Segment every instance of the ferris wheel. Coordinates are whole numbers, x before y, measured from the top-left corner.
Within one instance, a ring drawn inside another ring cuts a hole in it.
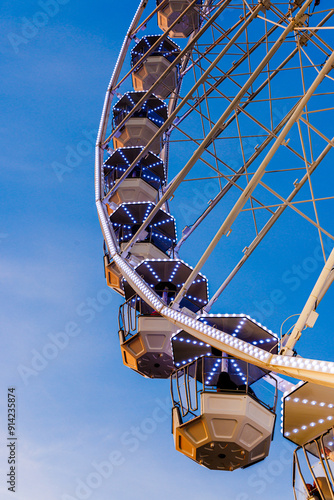
[[[334,363],[329,360],[308,359],[297,354],[296,345],[304,329],[313,327],[318,316],[317,309],[334,279],[333,218],[328,216],[334,201],[330,185],[334,140],[334,50],[333,8],[328,8],[324,0],[259,1],[231,0],[141,0],[126,35],[105,98],[96,149],[95,186],[97,208],[104,239],[104,261],[107,284],[124,298],[119,315],[119,334],[123,364],[147,378],[171,378],[173,433],[176,450],[210,469],[233,470],[254,464],[268,455],[274,429],[278,392],[282,391],[282,434],[298,446],[294,459],[294,498],[334,498],[334,483],[331,465],[334,413]],[[298,240],[319,242],[322,270],[295,324],[279,336],[248,313],[227,313],[221,303],[227,288],[240,277],[262,241],[272,238],[274,263],[279,266],[281,252],[298,244]],[[187,221],[181,236],[177,236],[178,214],[187,213]],[[275,229],[284,227],[286,239],[275,243]],[[202,202],[195,207],[188,204],[191,189]],[[273,388],[268,401],[260,387],[267,383]],[[314,474],[314,459],[322,463],[322,474]],[[303,452],[309,472],[304,473],[299,456]],[[212,294],[210,282],[219,280],[220,284]],[[297,378],[295,386],[280,375]],[[223,259],[229,253],[242,258],[235,258]],[[185,263],[183,253],[194,260]],[[215,270],[207,279],[207,270]]]

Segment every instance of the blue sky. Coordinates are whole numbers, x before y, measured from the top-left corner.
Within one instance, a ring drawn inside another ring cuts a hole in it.
[[[247,470],[224,473],[206,470],[175,452],[170,426],[169,381],[145,380],[123,366],[119,350],[117,316],[121,298],[107,289],[103,275],[102,239],[94,202],[94,143],[106,88],[124,36],[137,4],[136,0],[121,2],[58,1],[52,15],[40,16],[42,2],[3,0],[1,10],[2,120],[1,217],[0,236],[1,323],[1,399],[0,495],[4,499],[11,498],[3,478],[7,472],[6,427],[6,393],[9,386],[16,386],[18,453],[17,500],[133,499],[143,500],[155,496],[161,500],[191,498],[242,500],[291,498],[291,463],[293,446],[281,438],[278,426],[269,459]],[[286,317],[301,310],[320,270],[320,263],[298,275],[294,266],[305,266],[305,259],[313,258],[318,246],[316,238],[304,240],[301,250],[296,242],[284,240],[286,227],[281,226],[277,238],[278,249],[290,248],[276,270],[272,243],[264,243],[245,276],[236,279],[222,305],[226,312],[262,313],[264,323],[275,332]],[[327,340],[331,334],[330,294],[315,330],[303,342],[303,355],[333,360],[333,344]],[[274,304],[269,295],[278,287],[285,298],[282,304]],[[214,290],[220,282],[215,276],[215,266],[223,264],[217,261],[211,269]],[[185,247],[184,259],[193,264],[192,249]],[[230,269],[235,258],[228,254],[224,258]],[[33,19],[42,25],[33,31],[29,22]],[[190,191],[187,202],[192,203],[196,194]],[[175,216],[185,215],[179,207],[175,209]],[[66,171],[59,174],[59,165],[66,165]],[[188,221],[180,221],[181,230]]]

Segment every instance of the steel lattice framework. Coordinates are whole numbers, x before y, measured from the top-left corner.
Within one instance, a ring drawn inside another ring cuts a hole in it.
[[[334,63],[332,18],[334,9],[315,8],[313,0],[248,2],[244,0],[206,1],[201,10],[201,24],[192,34],[169,67],[113,130],[111,134],[107,133],[112,102],[126,86],[131,75],[168,35],[173,26],[159,37],[142,58],[124,75],[122,69],[132,42],[141,29],[145,28],[168,0],[163,1],[145,17],[148,0],[142,0],[125,39],[107,91],[97,140],[95,179],[97,209],[109,256],[138,295],[170,322],[227,353],[271,371],[334,387],[334,363],[286,356],[297,340],[319,298],[319,293],[332,282],[333,257],[327,258],[323,237],[333,240],[333,228],[322,224],[323,205],[333,207],[333,197],[325,182],[320,185],[316,173],[321,170],[321,179],[327,178],[330,167],[329,160],[334,143],[334,121],[330,119],[334,108],[333,67]],[[294,212],[309,231],[313,229],[320,242],[326,266],[316,292],[288,345],[279,356],[271,354],[203,324],[179,310],[179,303],[223,236],[228,236],[241,217],[254,227],[253,238],[246,245],[243,256],[226,277],[205,308],[207,312],[270,230],[286,210]],[[182,235],[173,252],[177,256],[184,242],[196,236],[212,212],[223,221],[173,302],[168,305],[145,283],[128,262],[129,253],[160,209],[166,209],[171,199],[180,196],[190,183],[198,185],[209,179],[216,187],[216,192],[203,212]],[[120,249],[108,217],[108,200],[130,174],[140,159],[148,154],[151,144],[158,138],[162,138],[164,146],[160,156],[164,161],[170,179],[161,192],[160,199],[125,247]],[[168,106],[168,118],[105,196],[102,169],[105,154],[111,152],[110,142],[177,65],[180,73],[179,85],[172,92]],[[182,167],[176,172],[172,167],[176,142],[179,156],[186,158]],[[196,7],[196,0],[192,0],[186,9]]]

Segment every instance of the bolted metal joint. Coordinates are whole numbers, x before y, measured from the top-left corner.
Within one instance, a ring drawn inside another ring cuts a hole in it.
[[[260,10],[263,12],[264,12],[269,9],[271,5],[271,1],[269,0],[259,0],[259,4],[260,4],[264,7]]]

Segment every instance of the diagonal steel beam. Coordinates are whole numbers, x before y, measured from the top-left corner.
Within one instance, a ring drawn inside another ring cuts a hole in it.
[[[173,183],[166,191],[148,217],[128,244],[124,250],[123,255],[128,253],[137,240],[140,238],[142,232],[165,202],[167,201],[198,159],[211,140],[211,135],[214,135],[225,119],[225,114],[222,117],[213,128],[210,133],[202,142],[192,157],[176,177]],[[263,5],[259,4],[231,40],[225,47],[205,72],[198,80],[182,101],[186,101],[189,100],[198,87],[205,81],[210,73],[234,43],[237,38],[239,38],[246,28],[256,17]],[[138,159],[146,154],[149,150],[151,142],[156,138],[154,136],[142,152],[114,186],[107,196],[116,191],[119,185],[129,174],[130,169],[134,167],[138,161]],[[179,110],[183,106],[184,102],[182,102],[177,107],[167,121],[162,127],[168,126],[177,116]],[[158,132],[155,136],[159,136]]]
[[[224,2],[202,28],[198,32],[180,53],[151,87],[132,109],[129,113],[103,142],[102,146],[105,146],[111,139],[125,124],[131,117],[136,110],[140,108],[148,97],[153,93],[155,89],[166,77],[178,63],[182,61],[183,57],[186,56],[190,49],[194,46],[196,42],[202,35],[212,24],[215,20],[229,4],[232,0],[225,0]],[[192,0],[188,7],[182,12],[179,17],[189,10],[195,4],[197,0]],[[166,37],[169,31],[177,24],[179,18],[178,18],[177,18],[166,33]],[[149,52],[147,52],[141,60],[146,58]],[[161,39],[165,37],[165,35],[161,35]],[[162,129],[160,126],[160,134]],[[133,71],[131,70],[129,74]]]
[[[218,243],[223,235],[229,233],[232,225],[245,204],[252,194],[254,190],[261,180],[265,172],[267,166],[270,162],[279,148],[294,124],[298,120],[302,113],[305,106],[310,99],[317,88],[333,67],[334,61],[334,52],[333,52],[309,88],[305,95],[300,101],[296,107],[294,112],[288,121],[284,128],[257,170],[246,188],[239,198],[205,252],[184,284],[174,302],[175,306],[179,304],[191,284]]]
[[[262,152],[273,139],[285,124],[292,113],[294,108],[292,109],[277,126],[273,131],[273,135],[266,138],[259,147],[243,166],[241,166],[231,179],[216,196],[210,205],[196,221],[191,227],[188,232],[183,235],[175,247],[175,251],[179,251],[180,247],[219,202],[227,193],[239,179],[241,174],[243,174],[245,171]],[[236,109],[236,113],[238,114],[250,104],[255,97],[262,91],[269,81],[271,79],[275,77],[279,72],[294,56],[298,50],[296,47],[292,52],[267,79],[251,96],[248,100]],[[237,115],[233,114],[226,122],[221,132],[227,128],[235,119]]]
[[[151,221],[157,212],[165,202],[173,193],[180,184],[215,137],[218,136],[225,121],[230,114],[236,109],[245,93],[251,86],[268,62],[279,49],[288,35],[294,30],[295,26],[299,23],[308,7],[314,0],[307,0],[293,19],[292,17],[289,24],[260,63],[251,76],[228,106],[212,129],[176,177],[172,185],[170,186],[125,248],[122,255],[127,256],[131,248],[140,237],[142,232]],[[237,35],[245,30],[249,24],[258,14],[262,7],[260,3],[254,10],[245,23],[217,57],[218,60],[228,49],[232,41]],[[197,83],[200,82],[209,70],[207,70],[202,76]],[[243,192],[247,195],[248,188]],[[190,286],[188,280],[187,281],[187,286]]]
[[[301,313],[286,343],[282,348],[280,354],[285,355],[292,355],[294,346],[301,336],[303,330],[308,324],[309,318],[312,313],[315,309],[317,304],[318,299],[329,277],[332,272],[334,265],[334,247],[332,251],[328,258],[322,271]]]
[[[286,209],[288,207],[288,203],[292,201],[308,180],[308,174],[306,173],[288,197],[285,203],[279,207],[271,218],[269,219],[260,232],[248,247],[247,247],[244,255],[210,300],[204,309],[208,313],[214,304],[225,289],[253,252]],[[312,175],[315,170],[320,164],[333,147],[331,145],[327,145],[314,162],[309,168],[309,174]]]

